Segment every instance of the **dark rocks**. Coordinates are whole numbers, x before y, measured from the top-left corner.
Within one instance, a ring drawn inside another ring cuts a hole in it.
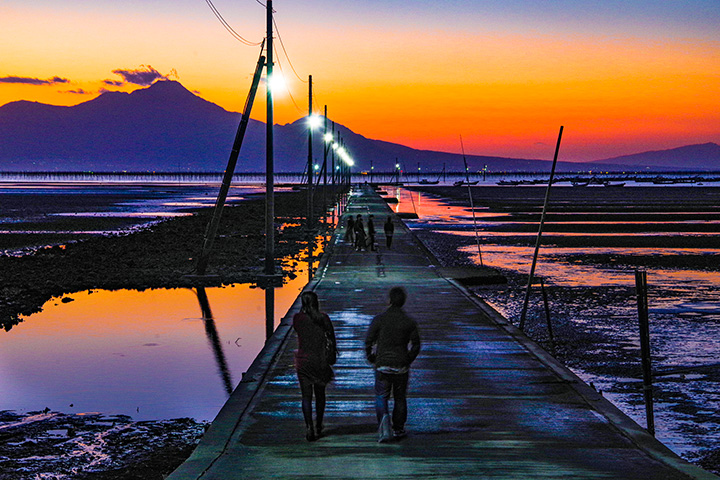
[[[213,209],[201,209],[192,216],[175,218],[124,234],[105,237],[92,237],[60,247],[38,249],[32,254],[19,257],[0,256],[0,327],[8,330],[21,321],[23,317],[39,311],[50,298],[90,289],[124,289],[169,288],[193,286],[195,282],[184,276],[194,273],[195,259],[200,252],[204,233]],[[212,277],[204,286],[252,282],[263,266],[264,246],[264,198],[255,198],[224,208],[219,233],[220,238],[215,242],[207,272]],[[295,256],[308,244],[300,216],[304,214],[305,192],[280,192],[275,195],[276,222],[282,226],[283,240],[276,245],[275,253],[279,265],[282,258]],[[316,216],[323,213],[318,201]],[[292,270],[284,269],[284,275],[288,275]],[[72,301],[65,297],[62,302]]]

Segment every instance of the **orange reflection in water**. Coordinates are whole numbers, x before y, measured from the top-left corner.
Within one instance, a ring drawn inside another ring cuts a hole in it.
[[[245,284],[221,288],[207,288],[206,292],[212,318],[204,318],[197,291],[189,289],[130,290],[82,292],[66,296],[75,300],[64,304],[59,298],[49,301],[41,312],[31,316],[8,332],[0,332],[0,409],[23,411],[51,409],[70,413],[92,411],[127,414],[137,419],[154,419],[188,417],[211,421],[227,398],[228,383],[233,388],[264,345],[265,335],[265,291]],[[275,291],[275,324],[288,310],[307,280],[305,276],[301,276]]]
[[[720,250],[714,249],[648,248],[621,248],[593,247],[574,248],[558,247],[541,247],[539,254],[536,275],[547,279],[554,285],[569,287],[612,286],[634,286],[634,269],[629,267],[622,268],[599,264],[578,262],[573,260],[584,255],[611,255],[621,258],[625,256],[662,256],[687,254],[706,255],[711,259],[720,255]],[[482,244],[481,249],[484,265],[528,275],[534,252],[534,247],[491,244]],[[654,268],[649,270],[655,286],[688,283],[696,285],[717,285],[720,281],[720,272],[689,269],[675,269]],[[459,250],[469,253],[474,263],[480,264],[476,245],[467,245]]]

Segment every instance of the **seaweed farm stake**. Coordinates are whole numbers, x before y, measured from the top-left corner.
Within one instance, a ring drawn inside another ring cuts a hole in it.
[[[543,279],[540,279],[541,290],[544,306],[548,333],[550,341],[554,348],[555,343],[554,342],[554,336],[553,332],[549,305],[548,298]]]
[[[523,303],[519,325],[519,329],[523,330],[525,323],[530,292],[535,271],[539,249],[549,198],[550,192],[554,177],[563,130],[563,126],[560,126],[559,133],[552,166],[549,180],[546,192],[537,236],[533,258],[529,275],[527,287]]]
[[[648,309],[647,288],[647,276],[645,271],[637,270],[635,274],[639,323],[641,350],[641,359],[643,374],[643,392],[645,401],[647,429],[650,434],[654,436],[655,432],[653,405],[653,386],[651,364]]]

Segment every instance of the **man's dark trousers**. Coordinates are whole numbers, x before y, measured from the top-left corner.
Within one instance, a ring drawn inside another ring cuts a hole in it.
[[[397,431],[403,430],[407,419],[407,390],[409,373],[395,374],[389,374],[375,371],[375,380],[376,410],[378,423],[382,420],[383,415],[388,414],[388,404],[391,393],[394,399],[394,405],[392,415],[392,419],[393,429]]]

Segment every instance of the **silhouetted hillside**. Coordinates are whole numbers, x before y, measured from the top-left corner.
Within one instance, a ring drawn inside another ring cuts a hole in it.
[[[720,170],[720,145],[713,143],[707,143],[703,144],[691,145],[666,150],[656,151],[651,151],[635,154],[616,157],[598,161],[604,163],[610,163],[620,165],[642,165],[670,170]]]
[[[239,113],[230,112],[197,96],[175,81],[158,81],[149,87],[129,93],[107,92],[92,100],[70,107],[55,106],[25,101],[12,102],[0,107],[0,171],[221,171],[225,168],[240,117]],[[398,144],[366,138],[336,123],[336,129],[357,164],[354,170],[369,170],[371,163],[377,171],[393,171],[397,160],[402,169],[415,174],[419,162],[423,171],[439,171],[445,166],[449,172],[464,169],[462,155],[414,149]],[[576,172],[582,170],[625,170],[630,163],[640,169],[646,164],[654,168],[720,168],[720,147],[713,143],[657,152],[650,152],[589,163],[558,162],[558,172]],[[303,171],[307,163],[307,123],[303,118],[286,125],[276,125],[274,146],[276,171]],[[265,171],[265,123],[250,119],[236,171]],[[490,171],[550,171],[549,160],[538,160],[467,155],[470,171],[481,170],[486,164]],[[319,132],[315,136],[313,151],[316,164],[322,162],[324,142]]]

